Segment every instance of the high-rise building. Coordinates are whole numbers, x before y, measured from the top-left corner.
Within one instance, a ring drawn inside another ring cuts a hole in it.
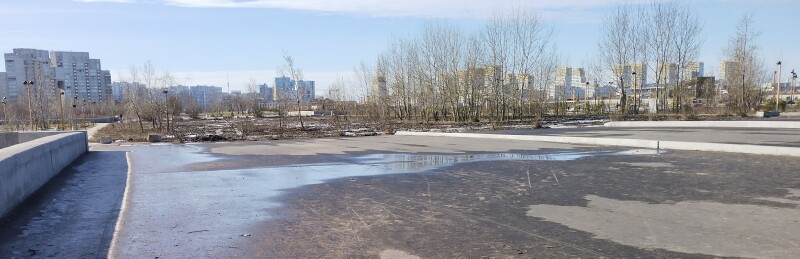
[[[195,101],[203,110],[206,110],[214,103],[219,101],[222,97],[222,87],[199,85],[197,86],[190,86],[189,91],[190,95]]]
[[[102,70],[100,59],[91,59],[88,52],[75,52],[53,51],[30,49],[14,49],[12,53],[5,53],[6,83],[5,93],[11,100],[15,100],[22,94],[21,90],[24,90],[23,81],[34,81],[36,85],[45,89],[44,94],[57,94],[57,89],[63,90],[67,99],[77,98],[88,102],[99,103],[113,100],[111,85],[111,76],[109,71]]]
[[[7,88],[7,80],[6,73],[4,72],[0,72],[0,99],[7,96],[8,89]]]
[[[273,89],[272,87],[273,93],[273,101],[289,100],[293,100],[296,95],[295,88],[294,90],[295,85],[295,81],[290,78],[285,76],[283,76],[274,78],[275,83]]]
[[[315,98],[315,81],[307,81],[303,80],[305,81],[300,81],[297,91],[301,94],[300,99],[301,103],[308,103],[312,102]]]
[[[556,70],[556,78],[554,84],[548,88],[548,97],[553,98],[563,97],[570,98],[574,98],[582,92],[577,89],[583,89],[583,86],[586,81],[585,72],[583,68],[561,67]]]
[[[662,63],[657,67],[658,71],[658,77],[660,77],[656,81],[662,84],[666,84],[671,85],[676,84],[679,78],[678,65],[673,63]]]
[[[614,73],[622,76],[624,86],[626,93],[632,94],[632,92],[634,85],[634,77],[633,72],[636,72],[635,78],[636,82],[635,86],[637,91],[641,89],[646,85],[648,81],[648,77],[647,68],[646,64],[641,63],[632,64],[626,65],[622,67],[617,66],[614,70]],[[615,78],[615,82],[620,79]],[[616,83],[619,84],[619,82]]]
[[[724,84],[729,80],[732,78],[728,78],[733,76],[736,74],[737,62],[733,61],[723,61],[720,63],[719,72],[719,80]]]
[[[282,100],[287,101],[297,101],[298,94],[300,94],[300,101],[303,103],[307,103],[312,102],[315,98],[315,81],[301,81],[296,84],[294,80],[285,76],[275,77],[275,85],[272,89],[273,91],[273,100],[278,101]]]
[[[704,63],[702,62],[689,62],[684,68],[684,75],[685,79],[689,80],[690,79],[695,79],[700,77],[704,77]]]

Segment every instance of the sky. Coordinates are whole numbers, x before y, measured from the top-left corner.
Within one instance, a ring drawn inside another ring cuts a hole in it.
[[[292,56],[307,80],[316,80],[317,95],[325,95],[329,85],[338,78],[351,75],[355,66],[364,61],[370,64],[385,49],[387,42],[393,38],[416,34],[425,23],[443,21],[470,30],[477,30],[495,11],[513,8],[527,8],[538,12],[555,31],[554,39],[563,58],[563,66],[583,66],[596,56],[602,22],[614,8],[626,3],[648,3],[652,0],[0,0],[0,51],[8,53],[17,48],[89,52],[92,58],[101,58],[103,69],[111,70],[114,82],[126,78],[131,66],[140,66],[149,60],[159,72],[168,71],[183,85],[213,85],[234,90],[245,90],[250,81],[272,85],[285,52]],[[780,59],[783,63],[783,76],[796,67],[800,72],[800,33],[800,0],[677,0],[695,10],[704,26],[703,35],[705,39],[698,60],[704,62],[707,75],[717,75],[718,64],[724,57],[722,50],[734,32],[736,21],[747,12],[754,15],[755,25],[761,32],[758,42],[770,72],[777,69],[775,63]]]

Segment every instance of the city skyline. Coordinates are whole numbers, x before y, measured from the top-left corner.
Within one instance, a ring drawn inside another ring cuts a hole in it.
[[[160,70],[169,70],[182,85],[214,85],[226,88],[229,77],[232,90],[246,90],[245,85],[253,79],[260,84],[280,75],[276,72],[284,50],[293,56],[306,77],[317,80],[317,95],[326,95],[328,86],[338,77],[348,76],[360,61],[373,62],[391,38],[412,34],[426,23],[443,20],[472,31],[496,10],[516,6],[535,9],[554,28],[558,51],[564,57],[560,66],[585,67],[597,48],[599,23],[614,8],[624,2],[638,3],[647,1],[518,1],[500,1],[490,5],[481,1],[440,1],[433,3],[414,1],[321,1],[305,0],[288,2],[282,1],[175,0],[155,1],[127,0],[94,0],[64,1],[46,0],[35,3],[16,1],[4,3],[0,13],[8,22],[0,31],[8,40],[0,42],[0,51],[9,52],[14,48],[30,48],[88,52],[104,61],[104,69],[110,69],[115,82],[123,79],[130,65],[140,65],[149,60]],[[794,68],[800,68],[800,58],[790,47],[800,40],[788,25],[795,24],[790,13],[800,5],[793,1],[773,0],[754,5],[744,1],[717,0],[700,2],[687,2],[689,7],[696,11],[705,25],[703,33],[706,39],[697,61],[704,62],[706,75],[718,75],[718,64],[724,60],[722,50],[733,33],[736,20],[745,13],[753,12],[757,26],[762,32],[759,42],[768,71],[774,70],[773,65],[779,58],[784,64],[784,74]],[[54,19],[29,19],[30,10]],[[48,24],[52,20],[58,20],[58,24]]]

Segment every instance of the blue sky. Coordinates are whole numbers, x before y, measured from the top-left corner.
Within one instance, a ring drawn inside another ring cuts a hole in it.
[[[427,21],[447,21],[469,30],[476,29],[495,9],[512,8],[531,8],[541,13],[554,28],[559,50],[565,57],[565,65],[581,66],[595,55],[601,21],[616,6],[625,3],[650,2],[642,0],[341,0],[3,0],[0,4],[0,36],[0,52],[10,52],[14,48],[33,48],[53,50],[88,51],[92,57],[102,59],[104,69],[110,69],[115,81],[126,74],[130,65],[140,65],[149,60],[160,70],[169,70],[183,84],[206,84],[224,86],[228,76],[233,90],[242,90],[250,79],[270,83],[282,61],[281,56],[284,50],[294,57],[297,65],[303,69],[308,79],[317,81],[317,94],[324,94],[328,85],[338,76],[347,76],[361,60],[372,61],[384,48],[388,39],[414,33]],[[762,32],[759,42],[770,71],[776,69],[774,63],[780,59],[784,63],[783,76],[794,68],[800,69],[799,29],[800,1],[794,0],[707,0],[703,1],[683,1],[696,11],[705,25],[704,33],[706,38],[699,60],[705,62],[707,74],[714,74],[722,57],[722,49],[734,31],[735,22],[745,13],[752,12],[755,16],[756,25]]]

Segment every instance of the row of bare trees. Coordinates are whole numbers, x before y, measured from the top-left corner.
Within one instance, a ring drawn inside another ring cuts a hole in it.
[[[395,38],[389,42],[386,49],[373,64],[361,63],[350,80],[342,79],[331,85],[329,95],[346,100],[354,100],[364,104],[364,108],[356,112],[374,118],[426,121],[475,121],[484,120],[497,121],[539,117],[545,114],[563,114],[563,110],[570,109],[563,97],[553,93],[559,91],[555,78],[559,60],[552,37],[553,30],[532,11],[518,10],[494,15],[477,31],[467,31],[443,22],[426,24],[418,34]],[[654,113],[690,113],[698,95],[716,102],[710,106],[725,107],[734,112],[749,112],[763,98],[757,86],[764,81],[764,69],[759,57],[757,41],[758,33],[753,27],[752,15],[745,15],[737,24],[736,33],[723,50],[725,59],[736,64],[721,85],[693,79],[689,69],[697,65],[699,53],[704,42],[703,23],[698,15],[687,5],[674,1],[655,1],[649,4],[621,6],[611,12],[601,25],[601,36],[593,64],[585,68],[595,81],[617,83],[618,108],[621,113],[638,113],[645,97],[651,99]],[[583,111],[611,112],[609,107],[586,107]],[[645,94],[642,89],[645,85],[649,86]]]
[[[609,76],[619,85],[622,95],[621,100],[623,111],[629,107],[625,103],[630,99],[633,112],[638,112],[642,97],[641,87],[647,83],[643,74],[653,75],[655,86],[654,97],[656,101],[656,113],[669,109],[673,111],[691,106],[692,100],[684,82],[692,75],[686,75],[687,67],[693,62],[697,62],[699,51],[704,41],[702,34],[703,25],[696,14],[686,5],[682,5],[677,2],[655,2],[648,5],[632,6],[628,5],[620,6],[608,16],[602,26],[602,37],[598,46],[600,62]],[[624,78],[636,78],[637,82],[626,82]],[[639,72],[639,77],[627,75],[633,72]],[[672,105],[668,105],[667,100],[671,96],[673,100]],[[632,94],[632,99],[627,96],[628,92]],[[632,69],[625,69],[626,65]]]
[[[364,63],[356,68],[355,79],[351,83],[357,86],[351,97],[373,106],[366,109],[370,117],[425,121],[477,121],[487,118],[494,121],[542,115],[545,95],[541,89],[552,82],[556,64],[555,48],[552,39],[552,30],[536,13],[522,10],[508,13],[499,13],[489,20],[480,30],[469,32],[446,23],[432,23],[425,26],[419,35],[396,38],[389,43],[387,49],[372,66]],[[330,88],[338,94],[342,94],[341,82]]]

